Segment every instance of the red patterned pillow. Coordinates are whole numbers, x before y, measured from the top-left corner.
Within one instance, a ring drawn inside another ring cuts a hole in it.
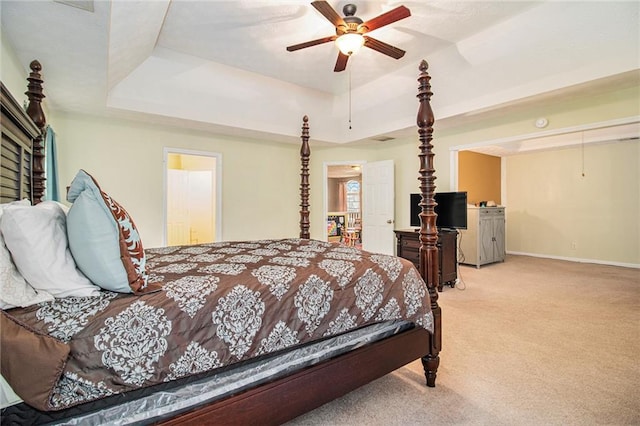
[[[146,259],[140,235],[131,217],[123,207],[101,189],[96,180],[84,170],[80,170],[70,186],[67,199],[73,203],[67,217],[67,231],[69,239],[69,246],[79,268],[90,280],[104,289],[120,292],[145,293],[161,289],[159,284],[149,285],[146,270]]]
[[[133,220],[124,208],[103,191],[100,192],[105,202],[109,207],[114,218],[117,221],[119,229],[119,238],[121,257],[129,280],[129,284],[134,293],[142,292],[146,292],[148,286],[146,268],[146,259],[141,239]]]

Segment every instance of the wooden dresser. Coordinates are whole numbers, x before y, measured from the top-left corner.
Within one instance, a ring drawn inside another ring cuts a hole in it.
[[[438,288],[441,292],[445,284],[454,287],[457,279],[457,238],[458,232],[455,230],[439,230],[438,234],[439,264],[439,284]],[[419,250],[420,246],[419,233],[413,229],[408,229],[404,230],[395,230],[397,242],[397,256],[410,260],[419,270]]]

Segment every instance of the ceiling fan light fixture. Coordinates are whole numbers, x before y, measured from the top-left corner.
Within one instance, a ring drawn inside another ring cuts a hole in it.
[[[333,35],[289,46],[285,49],[290,52],[334,41],[340,52],[335,63],[334,72],[341,72],[345,70],[350,56],[356,53],[364,46],[395,59],[399,59],[405,55],[406,51],[364,34],[411,16],[410,10],[404,6],[398,6],[365,22],[355,15],[357,8],[352,4],[346,4],[343,8],[344,18],[325,0],[314,0],[310,4],[336,28]]]
[[[350,56],[357,53],[364,44],[365,40],[363,36],[358,33],[353,32],[351,33],[346,33],[337,38],[335,42],[339,50],[344,54]]]

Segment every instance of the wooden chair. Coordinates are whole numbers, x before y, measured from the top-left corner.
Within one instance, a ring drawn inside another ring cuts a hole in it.
[[[347,212],[347,220],[346,227],[344,233],[344,243],[350,246],[355,246],[360,243],[361,225],[361,212]]]

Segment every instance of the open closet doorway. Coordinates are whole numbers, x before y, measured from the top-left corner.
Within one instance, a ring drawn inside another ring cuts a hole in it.
[[[164,243],[169,246],[199,244],[217,241],[220,239],[221,155],[216,153],[182,150],[165,148],[164,156],[165,172],[165,228]]]
[[[327,163],[325,167],[326,178],[325,201],[325,208],[327,223],[326,237],[328,241],[340,241],[350,246],[362,248],[362,169],[364,162],[355,162]]]

